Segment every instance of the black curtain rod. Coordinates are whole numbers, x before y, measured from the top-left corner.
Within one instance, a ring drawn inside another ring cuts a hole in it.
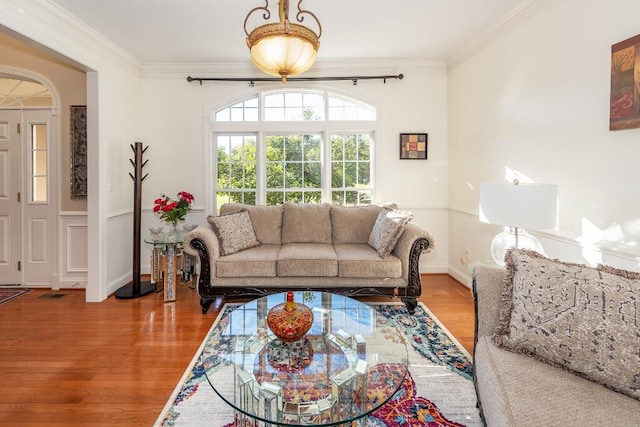
[[[383,84],[389,79],[396,79],[401,80],[405,77],[402,73],[397,75],[367,76],[339,77],[297,77],[287,78],[287,82],[328,81],[344,81],[349,80],[353,82],[353,85],[357,85],[358,80],[383,80]],[[240,82],[245,82],[254,87],[255,82],[278,82],[283,80],[281,78],[273,77],[247,78],[214,78],[194,77],[188,76],[187,79],[188,82],[198,81],[201,86],[204,81]]]

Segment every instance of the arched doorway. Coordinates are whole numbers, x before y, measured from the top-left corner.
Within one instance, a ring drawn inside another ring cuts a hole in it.
[[[45,78],[29,71],[0,66],[0,284],[13,284],[34,287],[51,287],[58,280],[58,228],[59,98],[52,84]]]

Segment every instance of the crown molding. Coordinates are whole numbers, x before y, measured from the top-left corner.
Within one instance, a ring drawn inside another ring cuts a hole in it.
[[[405,75],[425,74],[434,75],[446,75],[447,69],[446,62],[439,60],[396,60],[360,59],[356,62],[352,60],[318,60],[312,69],[304,73],[304,77],[320,77],[327,76],[397,74],[401,73]],[[208,63],[151,63],[143,64],[140,69],[140,76],[148,79],[161,78],[178,78],[182,79],[188,76],[234,78],[267,77],[253,66],[247,57],[246,61],[235,61]]]
[[[461,49],[446,59],[446,63],[449,70],[454,68],[463,63],[481,50],[495,38],[515,25],[535,10],[545,0],[525,0],[491,27],[479,36],[470,44]]]
[[[99,64],[110,63],[116,63],[138,73],[141,65],[140,61],[132,55],[74,16],[58,5],[49,0],[3,0],[2,9],[3,13],[0,17],[0,23],[20,37],[27,38],[27,42],[36,43],[51,53],[57,56],[62,56],[67,60],[86,70],[91,69],[98,69]]]

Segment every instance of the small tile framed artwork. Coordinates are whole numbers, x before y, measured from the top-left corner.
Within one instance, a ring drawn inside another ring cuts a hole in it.
[[[426,160],[428,157],[427,151],[428,141],[428,133],[400,133],[400,159],[421,160]]]

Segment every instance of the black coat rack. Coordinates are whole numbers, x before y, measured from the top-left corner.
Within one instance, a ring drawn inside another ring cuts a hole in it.
[[[115,292],[116,298],[125,299],[134,299],[151,293],[154,289],[153,285],[148,281],[141,281],[140,272],[141,231],[141,215],[142,183],[148,174],[142,175],[142,170],[148,161],[142,161],[143,155],[148,148],[148,146],[143,149],[141,142],[135,142],[135,147],[132,143],[131,147],[134,152],[135,160],[130,159],[131,164],[134,166],[134,174],[128,173],[134,182],[134,210],[133,233],[133,275],[132,282],[122,287]]]

